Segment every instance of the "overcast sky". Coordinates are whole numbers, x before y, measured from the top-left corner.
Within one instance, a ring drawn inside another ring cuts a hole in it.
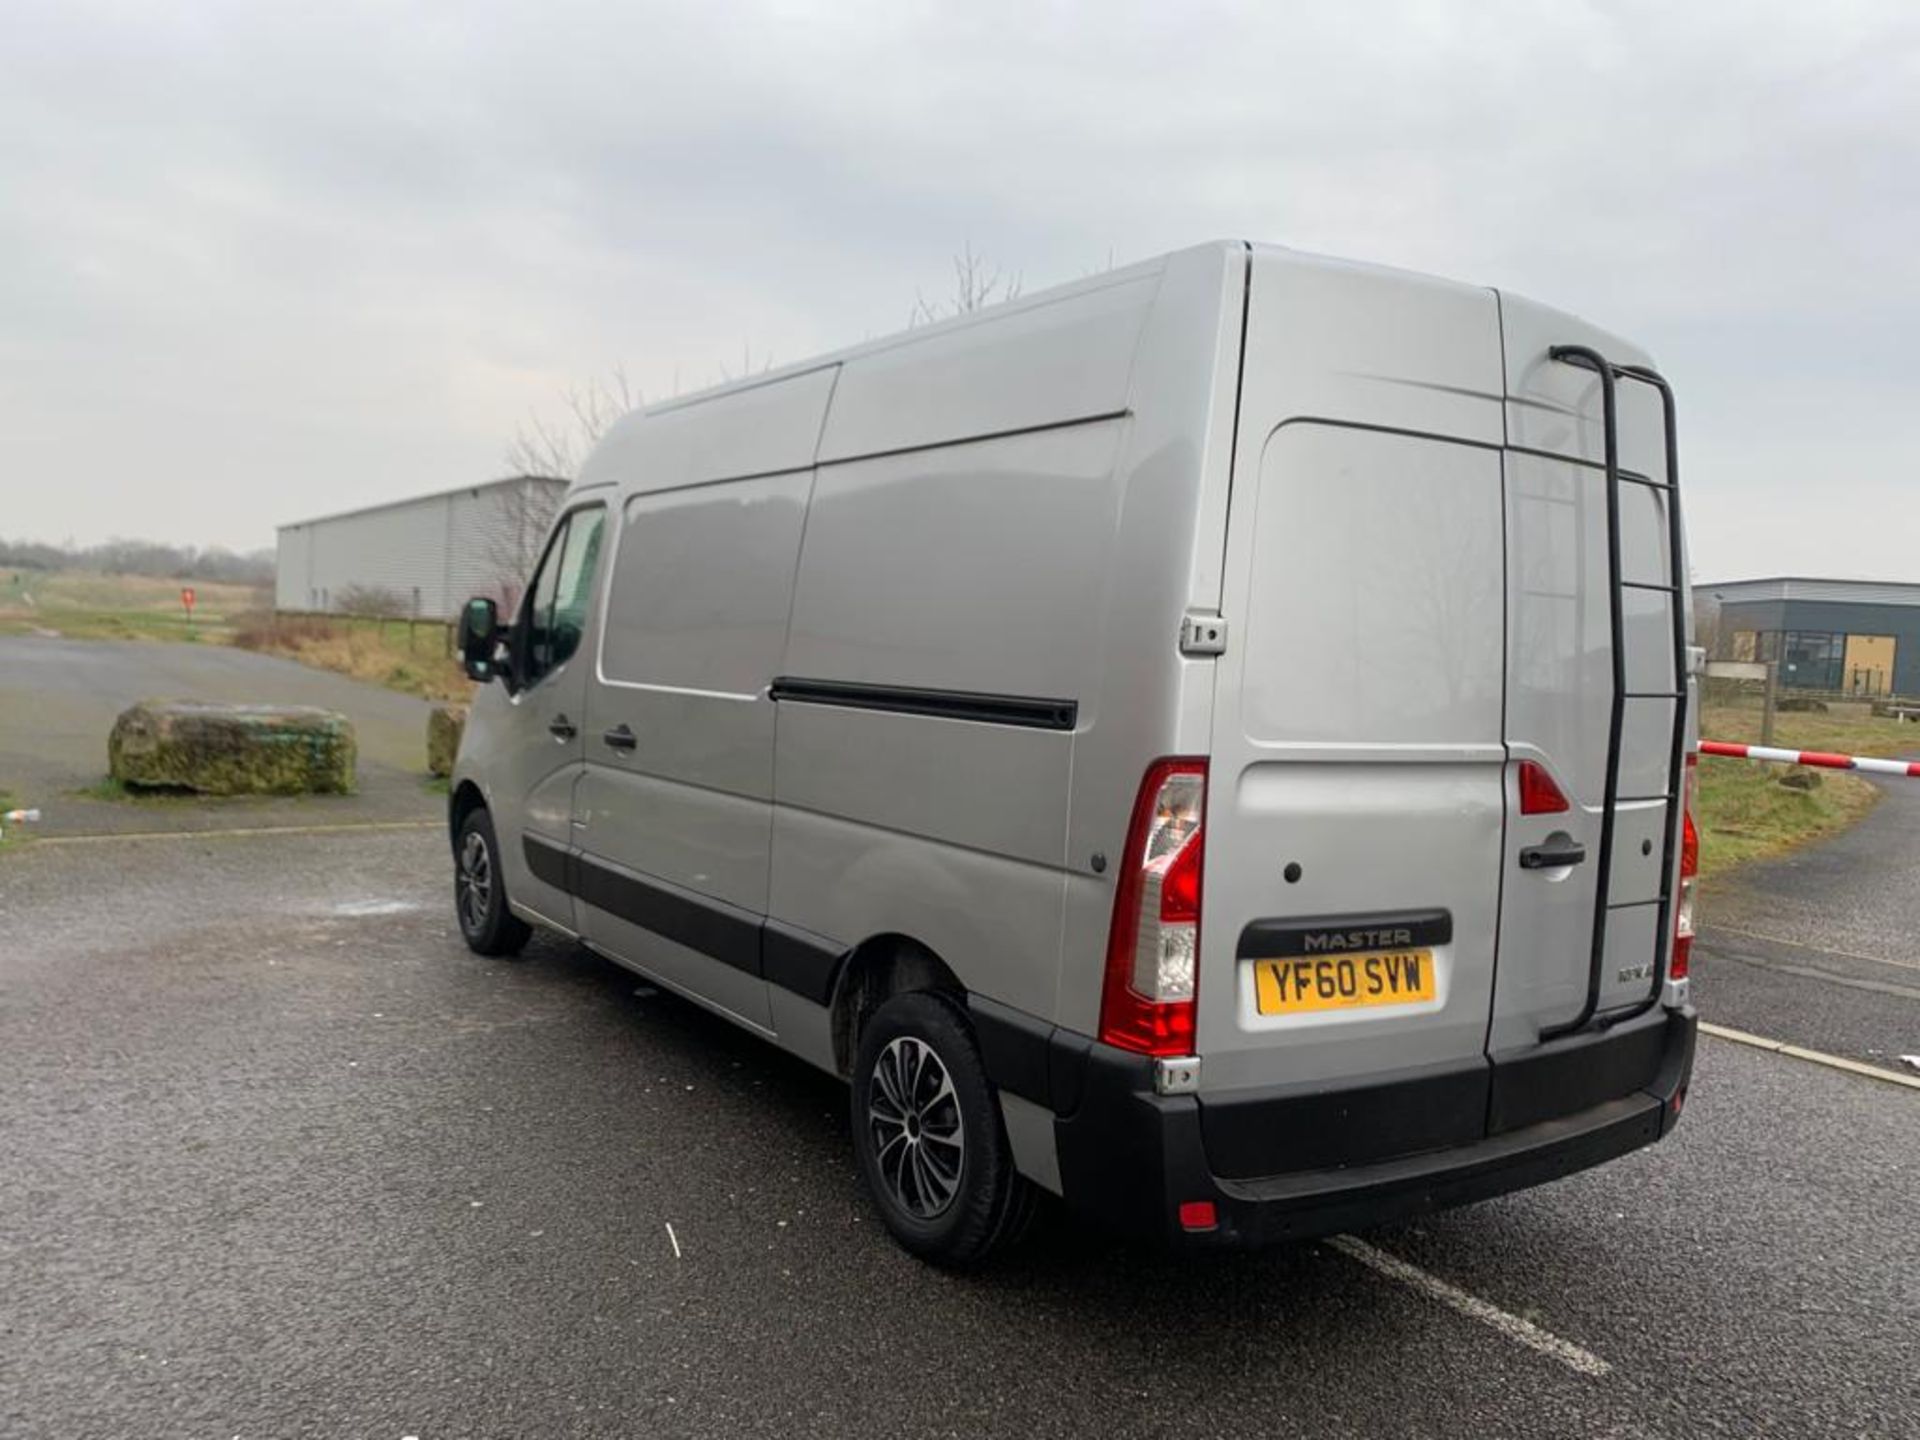
[[[0,536],[88,542],[119,535],[248,548],[271,544],[276,523],[496,476],[516,427],[568,388],[621,364],[651,398],[701,386],[750,355],[785,362],[903,325],[917,290],[938,296],[963,241],[1038,287],[1207,238],[1249,237],[1512,288],[1642,341],[1678,386],[1696,576],[1706,580],[1785,572],[1920,580],[1920,407],[1912,340],[1920,331],[1920,4],[1890,3],[1498,3],[996,6],[574,3],[281,6],[7,1],[0,90]]]

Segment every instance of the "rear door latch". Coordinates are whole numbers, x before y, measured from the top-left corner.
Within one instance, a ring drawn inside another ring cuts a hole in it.
[[[1180,635],[1180,653],[1189,656],[1217,656],[1225,652],[1227,627],[1224,619],[1216,615],[1189,615],[1183,618]]]

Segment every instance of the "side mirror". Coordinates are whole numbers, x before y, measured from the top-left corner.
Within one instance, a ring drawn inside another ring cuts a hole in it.
[[[483,683],[496,678],[495,655],[499,639],[498,613],[494,600],[483,597],[475,597],[467,602],[461,611],[458,634],[458,644],[463,667],[470,678]]]

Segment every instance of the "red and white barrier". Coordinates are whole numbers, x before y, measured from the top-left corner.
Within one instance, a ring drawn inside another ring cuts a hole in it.
[[[1769,747],[1702,740],[1699,746],[1700,754],[1750,759],[1823,768],[1866,771],[1920,778],[1920,763],[1893,759],[1850,756],[1825,752],[1795,751]]]

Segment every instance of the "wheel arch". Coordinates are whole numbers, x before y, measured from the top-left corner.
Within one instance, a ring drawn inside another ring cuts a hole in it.
[[[843,1077],[851,1074],[861,1029],[878,1007],[897,994],[930,992],[948,995],[964,1008],[968,992],[952,968],[936,952],[913,937],[898,933],[884,933],[859,942],[840,962],[831,1001],[831,1042],[836,1069]]]
[[[448,818],[450,846],[457,843],[461,826],[473,810],[486,808],[485,798],[479,786],[471,779],[460,781],[449,797]]]

